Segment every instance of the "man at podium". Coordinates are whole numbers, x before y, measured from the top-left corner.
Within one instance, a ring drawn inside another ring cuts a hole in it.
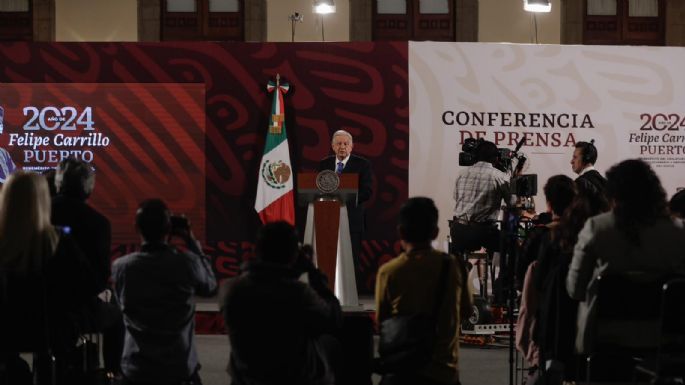
[[[334,154],[321,160],[319,164],[318,171],[329,170],[333,170],[339,175],[345,173],[357,173],[359,178],[357,200],[349,200],[345,202],[348,211],[349,223],[349,228],[355,272],[356,282],[358,290],[367,290],[366,286],[361,278],[360,269],[361,240],[365,229],[365,219],[363,203],[370,199],[372,192],[373,177],[370,162],[365,158],[352,154],[353,144],[353,139],[351,134],[344,130],[338,130],[333,134],[331,143]]]

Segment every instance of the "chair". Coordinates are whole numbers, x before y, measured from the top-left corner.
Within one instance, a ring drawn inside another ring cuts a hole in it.
[[[78,357],[74,356],[73,369],[85,379],[87,383],[99,384],[112,383],[115,373],[102,366],[103,362],[107,364],[107,354],[111,355],[112,348],[109,353],[105,351],[104,341],[108,332],[117,322],[121,322],[121,341],[123,345],[123,321],[118,306],[114,301],[113,291],[107,288],[100,293],[97,300],[93,303],[91,308],[80,316],[80,334],[76,342],[76,350]],[[110,336],[109,344],[119,343]],[[122,351],[118,351],[118,361]]]
[[[40,277],[29,279],[23,276],[19,277],[7,272],[0,272],[0,326],[0,375],[0,384],[9,384],[9,368],[6,363],[16,358],[19,353],[31,353],[33,357],[33,377],[35,382],[38,375],[37,368],[47,365],[47,378],[41,378],[41,384],[56,384],[56,359],[51,346],[50,323],[48,318],[47,303],[44,280]]]
[[[597,278],[597,293],[595,311],[593,345],[587,359],[586,381],[630,381],[636,362],[656,355],[657,342],[656,329],[659,320],[661,291],[664,284],[671,276],[656,273],[642,272],[624,272],[603,274]]]
[[[685,306],[685,279],[681,278],[668,281],[662,288],[658,344],[658,350],[655,360],[642,362],[636,368],[636,375],[646,375],[654,383],[662,383],[662,381],[672,380],[685,378]]]

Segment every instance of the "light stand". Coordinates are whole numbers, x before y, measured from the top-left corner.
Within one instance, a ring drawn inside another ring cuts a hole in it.
[[[546,13],[551,12],[551,0],[524,0],[524,10],[532,13],[532,19],[534,26],[534,43],[538,45],[538,34],[537,17],[537,13]]]
[[[313,8],[314,13],[319,14],[321,18],[321,23],[322,41],[325,41],[324,22],[324,15],[336,12],[336,8],[334,0],[315,0]]]
[[[297,12],[294,13],[288,16],[288,19],[291,23],[291,42],[295,42],[295,33],[296,23],[302,23],[303,21],[303,15]]]
[[[531,39],[534,44],[538,44],[539,43],[538,38],[538,30],[537,17],[537,13],[531,13],[531,17],[534,27],[534,39]]]

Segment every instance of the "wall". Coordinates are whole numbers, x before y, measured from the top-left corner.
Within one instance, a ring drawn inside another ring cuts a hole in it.
[[[685,46],[685,2],[681,1],[672,1],[667,3],[666,24],[667,24],[666,31],[666,45],[671,46]]]
[[[479,42],[497,42],[534,43],[534,30],[531,13],[523,11],[523,0],[479,0]],[[560,44],[560,19],[561,9],[560,0],[552,0],[552,11],[548,13],[537,13],[538,35],[538,42],[548,44]]]
[[[58,0],[56,4],[56,41],[138,41],[137,20],[137,0]],[[522,0],[479,0],[479,17],[478,40],[482,42],[506,42],[531,43],[533,27],[530,14],[522,10]],[[267,41],[286,42],[291,40],[291,24],[287,17],[296,11],[304,15],[304,21],[296,25],[295,41],[321,41],[321,24],[319,16],[312,13],[312,0],[267,0]],[[337,13],[325,16],[324,23],[326,41],[349,41],[350,33],[349,21],[350,7],[349,0],[336,0]],[[556,44],[560,43],[560,0],[552,0],[552,12],[548,14],[538,14],[538,39],[540,43]]]
[[[304,15],[303,23],[296,23],[295,42],[308,41],[322,41],[320,16],[314,14],[312,8],[313,0],[267,0],[267,41],[274,42],[291,42],[291,23],[287,17],[296,12]],[[324,16],[324,32],[326,41],[349,41],[349,0],[336,0],[336,13]]]
[[[60,0],[55,2],[56,41],[138,41],[137,22],[137,0]]]

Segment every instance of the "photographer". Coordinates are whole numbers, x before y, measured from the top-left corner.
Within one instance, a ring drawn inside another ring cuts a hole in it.
[[[499,151],[494,143],[487,141],[481,141],[475,149],[476,163],[469,167],[466,172],[458,176],[455,184],[454,197],[456,204],[450,233],[453,245],[453,252],[461,253],[476,250],[484,247],[490,252],[499,251],[500,245],[500,232],[494,225],[499,217],[502,200],[509,206],[511,197],[510,182],[511,175],[502,171],[495,167],[499,155]]]
[[[228,368],[233,385],[254,384],[270,385],[332,385],[337,383],[335,376],[340,360],[340,343],[333,337],[341,325],[342,312],[338,300],[327,286],[325,278],[303,253],[298,253],[298,239],[296,231],[290,224],[281,221],[266,224],[258,233],[255,250],[256,258],[245,265],[241,274],[226,281],[221,287],[220,305],[225,321],[231,347],[231,355]]]
[[[142,238],[141,250],[122,257],[115,261],[112,268],[115,291],[123,313],[126,330],[125,344],[121,364],[124,385],[145,384],[171,384],[200,385],[199,365],[194,343],[194,310],[193,295],[212,296],[217,286],[210,262],[202,253],[199,243],[195,238],[185,217],[172,217],[164,202],[158,199],[151,199],[143,202],[136,213],[136,227]],[[172,236],[177,236],[185,241],[189,252],[180,251],[167,243]]]

